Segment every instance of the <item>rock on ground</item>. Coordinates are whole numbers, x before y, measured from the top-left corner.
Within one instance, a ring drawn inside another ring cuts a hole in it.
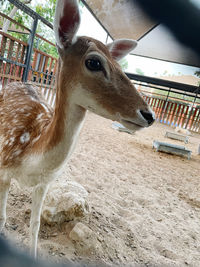
[[[44,202],[42,213],[42,217],[48,224],[55,223],[61,223],[65,221],[69,221],[74,220],[77,218],[84,217],[89,211],[89,206],[86,199],[88,195],[87,191],[78,183],[71,181],[61,183],[55,183],[51,185],[48,191],[46,198]]]

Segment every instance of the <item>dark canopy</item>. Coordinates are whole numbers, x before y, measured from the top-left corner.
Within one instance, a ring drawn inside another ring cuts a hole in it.
[[[134,39],[138,41],[138,47],[132,53],[136,55],[158,59],[198,67],[200,67],[200,58],[191,50],[178,42],[173,36],[170,31],[166,29],[163,25],[158,22],[152,21],[141,9],[137,4],[135,0],[86,0],[84,1],[98,20],[110,35],[113,39],[124,38]],[[197,39],[199,34],[197,33]]]

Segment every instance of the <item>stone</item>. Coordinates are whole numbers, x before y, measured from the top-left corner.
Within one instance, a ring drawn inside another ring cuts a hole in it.
[[[69,181],[64,183],[56,183],[51,185],[49,189],[43,206],[42,213],[42,217],[45,221],[50,224],[55,223],[59,224],[66,221],[70,221],[86,216],[89,212],[89,206],[87,200],[88,193],[81,185],[73,181]]]
[[[76,247],[78,250],[84,252],[82,253],[90,254],[98,251],[100,254],[101,248],[100,243],[97,239],[97,236],[95,232],[93,231],[88,227],[82,223],[80,222],[78,222],[74,227],[69,234],[69,238],[74,242]]]
[[[77,242],[85,242],[85,240],[89,240],[89,239],[93,238],[94,234],[92,230],[83,224],[84,223],[78,222],[80,223],[77,223],[71,231],[69,235],[70,239]]]

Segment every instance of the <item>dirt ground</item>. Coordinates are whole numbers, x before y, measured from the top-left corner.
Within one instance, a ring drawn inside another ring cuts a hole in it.
[[[73,261],[94,262],[110,266],[115,264],[121,266],[200,266],[200,155],[197,155],[197,149],[200,142],[200,136],[196,135],[190,136],[189,143],[185,146],[193,151],[191,160],[178,156],[157,152],[152,147],[153,139],[183,145],[184,143],[164,138],[166,130],[174,131],[167,126],[156,123],[151,127],[131,135],[119,132],[111,128],[111,122],[93,114],[89,113],[87,117],[75,151],[71,159],[66,166],[62,175],[58,180],[63,181],[70,179],[79,183],[89,192],[88,201],[90,208],[90,214],[79,221],[90,228],[97,237],[96,246],[87,247],[73,242],[69,239],[69,233],[77,222],[66,222],[61,225],[50,226],[42,222],[39,238],[38,250],[40,256],[59,262],[69,259]],[[5,232],[8,239],[14,239],[17,245],[28,248],[29,236],[29,226],[31,199],[29,190],[21,189],[14,180],[10,190],[8,202],[7,220]]]

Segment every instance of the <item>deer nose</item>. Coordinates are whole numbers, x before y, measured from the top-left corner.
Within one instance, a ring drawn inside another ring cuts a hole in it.
[[[149,126],[152,125],[155,120],[154,114],[152,112],[148,112],[146,111],[140,110],[140,112],[143,117],[148,123]]]

